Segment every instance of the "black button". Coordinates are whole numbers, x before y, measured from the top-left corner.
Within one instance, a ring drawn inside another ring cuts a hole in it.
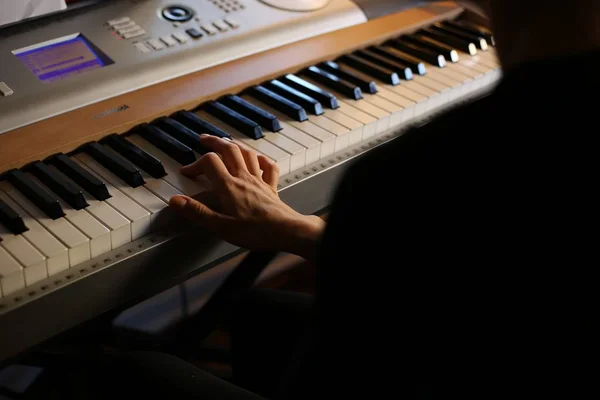
[[[199,38],[203,37],[203,35],[199,30],[192,28],[185,31],[190,36],[195,39],[199,39]]]

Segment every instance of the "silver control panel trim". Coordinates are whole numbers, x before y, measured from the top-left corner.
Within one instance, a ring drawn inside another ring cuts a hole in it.
[[[108,6],[43,25],[34,25],[30,30],[8,29],[4,32],[0,31],[0,75],[4,81],[10,82],[15,95],[0,98],[0,134],[70,111],[133,91],[263,51],[336,30],[366,22],[365,14],[351,0],[333,0],[327,7],[311,12],[294,12],[277,9],[260,2],[238,1],[244,7],[228,13],[211,3],[203,0],[185,0],[181,3],[194,9],[198,17],[184,23],[168,21],[160,17],[160,10],[173,3],[166,0],[149,0],[145,2],[120,1]],[[77,33],[81,33],[113,61],[111,65],[51,83],[43,83],[14,55],[13,51]],[[122,37],[113,27],[133,22],[145,32],[125,40],[139,31],[124,33]],[[168,47],[160,38],[187,36],[187,42]],[[223,31],[212,25],[215,21],[227,21],[235,26]],[[204,33],[200,39],[192,39],[185,31],[192,28]],[[217,33],[209,35],[201,26],[213,26]],[[138,42],[152,51],[145,52],[135,47]]]

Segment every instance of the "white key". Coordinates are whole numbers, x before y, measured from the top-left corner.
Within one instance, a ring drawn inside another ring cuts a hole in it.
[[[416,111],[425,112],[425,104],[418,106],[415,102],[397,94],[391,89],[394,87],[363,73],[359,70],[355,69],[349,65],[343,63],[339,63],[341,67],[356,75],[362,79],[368,81],[372,81],[376,83],[378,90],[376,94],[363,93],[364,99],[375,106],[390,113],[389,124],[386,130],[392,127],[397,126],[413,118]]]
[[[2,240],[0,247],[9,253],[20,265],[23,269],[22,273],[23,285],[29,285],[37,282],[47,277],[47,265],[46,258],[26,239],[21,235],[15,235],[0,223],[0,237]]]
[[[437,70],[430,70],[426,76],[428,79],[446,85],[446,87],[450,88],[449,98],[448,102],[453,103],[457,99],[461,97],[464,93],[464,86],[462,82],[449,76],[445,75],[441,73]]]
[[[51,219],[47,215],[31,202],[20,192],[9,183],[5,182],[0,183],[0,188],[14,200],[31,218],[36,220],[47,232],[49,232],[65,246],[68,250],[69,262],[69,266],[72,267],[90,259],[91,253],[89,239],[84,235],[64,218],[59,218],[55,220]],[[61,271],[49,268],[48,273],[51,275]]]
[[[18,259],[25,268],[25,276],[26,284],[30,285],[58,272],[69,269],[69,258],[68,249],[52,235],[41,225],[15,202],[4,192],[0,191],[0,197],[16,212],[20,214],[28,230],[17,237],[23,238],[33,246],[26,246],[23,241],[17,244],[19,248],[9,248],[7,243],[6,247],[13,256]],[[34,246],[39,252],[32,252]],[[41,261],[45,258],[45,262]]]
[[[326,117],[323,114],[318,116],[314,115],[309,116],[309,121],[336,136],[335,143],[335,150],[336,152],[346,148],[349,146],[349,139],[350,129],[345,127],[334,121]]]
[[[110,232],[108,228],[103,225],[84,209],[76,210],[62,199],[48,187],[35,177],[30,177],[42,186],[57,198],[59,199],[59,203],[65,213],[65,219],[69,221],[72,225],[81,231],[90,240],[90,248],[91,258],[93,258],[110,251],[111,249]],[[57,174],[63,174],[53,166],[48,166]]]
[[[285,135],[285,128],[277,132],[273,132],[261,127],[264,137],[263,139],[284,151],[290,156],[290,172],[295,171],[303,167],[307,164],[307,155],[306,157],[307,148]]]
[[[437,81],[427,76],[415,76],[412,81],[438,93],[440,97],[439,107],[446,105],[450,100],[450,96],[452,87],[445,84]]]
[[[324,115],[330,119],[351,130],[349,134],[349,145],[353,145],[363,140],[365,128],[367,131],[367,137],[371,136],[375,133],[376,123],[375,119],[351,106],[346,105],[345,101],[347,97],[330,88],[326,88],[327,91],[337,97],[339,106],[339,108],[332,110],[329,109],[325,110]],[[319,87],[323,86],[309,77],[302,76],[302,79]],[[372,124],[367,127],[365,124],[364,120],[367,120],[366,124]]]
[[[115,249],[131,242],[132,240],[131,229],[130,225],[131,221],[125,217],[107,203],[98,200],[94,198],[88,193],[83,190],[82,191],[86,200],[89,205],[85,210],[110,230],[111,249]]]
[[[476,89],[476,84],[475,79],[471,76],[459,71],[449,68],[439,68],[435,66],[430,64],[426,64],[426,68],[428,69],[429,73],[436,73],[443,76],[450,78],[462,83],[462,88],[461,97],[466,96],[472,92]]]
[[[353,145],[361,141],[372,137],[377,134],[377,126],[378,120],[374,117],[364,112],[356,107],[361,107],[363,104],[373,106],[363,100],[356,101],[356,100],[345,100],[339,100],[339,106],[338,111],[343,114],[363,124],[361,137],[356,137],[356,135],[350,137],[350,145]],[[354,101],[354,104],[350,103]]]
[[[78,160],[82,162],[117,189],[126,195],[150,213],[151,224],[158,219],[161,212],[167,208],[168,204],[156,196],[144,186],[132,187],[104,167],[87,154],[83,153],[76,154]],[[104,145],[108,152],[116,153]]]
[[[34,218],[68,248],[69,256],[69,265],[72,267],[88,260],[91,259],[91,251],[89,238],[82,233],[65,218],[51,219],[41,210],[30,201],[20,192],[9,183],[2,184],[2,189],[18,203],[30,216]],[[28,177],[36,181],[36,178],[31,174],[27,173]],[[49,275],[54,273],[50,270]]]
[[[291,168],[291,159],[290,155],[266,140],[261,139],[257,140],[251,139],[239,132],[234,128],[203,111],[196,112],[196,114],[206,121],[230,134],[235,141],[241,143],[246,146],[267,157],[277,164],[281,176],[288,174]]]
[[[363,124],[359,121],[352,118],[346,114],[341,112],[337,109],[335,110],[326,110],[323,115],[331,120],[348,129],[349,129],[348,138],[348,146],[358,143],[362,140],[363,132]]]
[[[397,110],[398,106],[393,104],[382,98],[369,94],[363,94],[363,101],[349,100],[342,100],[343,103],[356,109],[360,109],[361,112],[370,116],[376,120],[374,134],[380,134],[386,131],[390,128],[391,120],[391,115],[401,115],[401,122],[405,113],[404,109],[400,107],[398,112],[394,113],[383,108],[378,107],[377,104],[383,102],[385,107],[389,106]],[[373,136],[365,124],[363,131],[363,141]]]
[[[471,56],[465,53],[459,52],[461,60],[458,64],[465,67],[470,68],[483,74],[483,85],[489,85],[492,80],[495,67],[490,66],[485,63],[480,56]]]
[[[11,256],[4,248],[0,247],[0,297],[7,296],[25,287],[24,271],[16,259]]]
[[[366,108],[370,110],[375,110],[374,112],[384,117],[389,115],[389,113],[377,108],[363,98],[359,100],[350,99],[333,89],[327,88],[328,92],[329,92],[338,98],[339,107],[336,111],[362,124],[362,135],[359,136],[355,131],[351,132],[350,141],[350,145],[353,145],[361,141],[371,137],[378,133],[377,126],[378,118],[365,112],[362,108]],[[318,82],[306,77],[302,78],[318,86]],[[350,128],[352,126],[345,125],[342,120],[335,121]]]
[[[263,130],[264,139],[283,150],[290,155],[290,172],[294,171],[303,167],[306,165],[306,148],[279,132],[274,132]]]
[[[448,63],[445,68],[450,71],[454,71],[463,75],[465,75],[472,79],[473,79],[472,86],[472,92],[479,90],[482,86],[483,82],[484,74],[480,72],[467,67],[461,64],[457,63]]]
[[[136,240],[151,233],[151,216],[150,212],[143,208],[115,187],[109,182],[102,178],[100,174],[96,173],[94,169],[83,162],[76,155],[71,159],[103,181],[111,197],[104,201],[109,204],[116,210],[130,221],[131,240]]]
[[[321,142],[290,125],[280,120],[281,129],[278,133],[301,145],[305,150],[305,164],[308,165],[319,160],[321,152]]]
[[[333,153],[335,136],[328,134],[321,140],[318,138],[312,136],[291,125],[291,119],[265,104],[247,95],[242,95],[241,98],[258,107],[274,115],[278,120],[282,128],[282,129],[279,133],[300,144],[306,149],[306,164],[310,164],[319,160],[321,156],[323,146],[332,148],[329,154]]]
[[[199,179],[193,180],[181,174],[180,170],[182,165],[163,152],[140,136],[136,134],[127,137],[127,139],[151,155],[160,160],[167,174],[164,178],[161,178],[185,195],[192,197],[204,192],[207,190],[206,185]]]

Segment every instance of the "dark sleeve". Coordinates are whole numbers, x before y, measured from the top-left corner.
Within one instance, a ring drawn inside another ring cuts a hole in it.
[[[374,151],[349,169],[337,188],[318,260],[317,321],[320,351],[318,357],[324,367],[320,371],[324,381],[365,397],[383,398],[391,392],[398,394],[398,398],[429,398],[421,390],[433,390],[448,383],[452,375],[446,370],[441,377],[435,366],[455,362],[461,356],[465,363],[470,357],[469,352],[479,339],[463,334],[473,328],[473,297],[477,297],[469,279],[469,271],[457,262],[464,247],[460,234],[463,211],[455,209],[468,194],[459,194],[454,190],[456,170],[444,154],[455,153],[448,145],[446,138],[449,128],[442,125],[416,128],[398,139]],[[350,354],[352,362],[341,364]],[[463,341],[472,337],[468,345]],[[363,366],[378,366],[372,369]]]

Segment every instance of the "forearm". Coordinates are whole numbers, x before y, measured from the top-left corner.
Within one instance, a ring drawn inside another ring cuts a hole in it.
[[[287,252],[303,258],[310,262],[316,261],[317,253],[322,236],[325,229],[326,223],[321,217],[309,215],[311,216],[301,216],[298,220],[291,223],[288,229],[287,235],[289,239],[285,241],[288,243],[283,250]]]

